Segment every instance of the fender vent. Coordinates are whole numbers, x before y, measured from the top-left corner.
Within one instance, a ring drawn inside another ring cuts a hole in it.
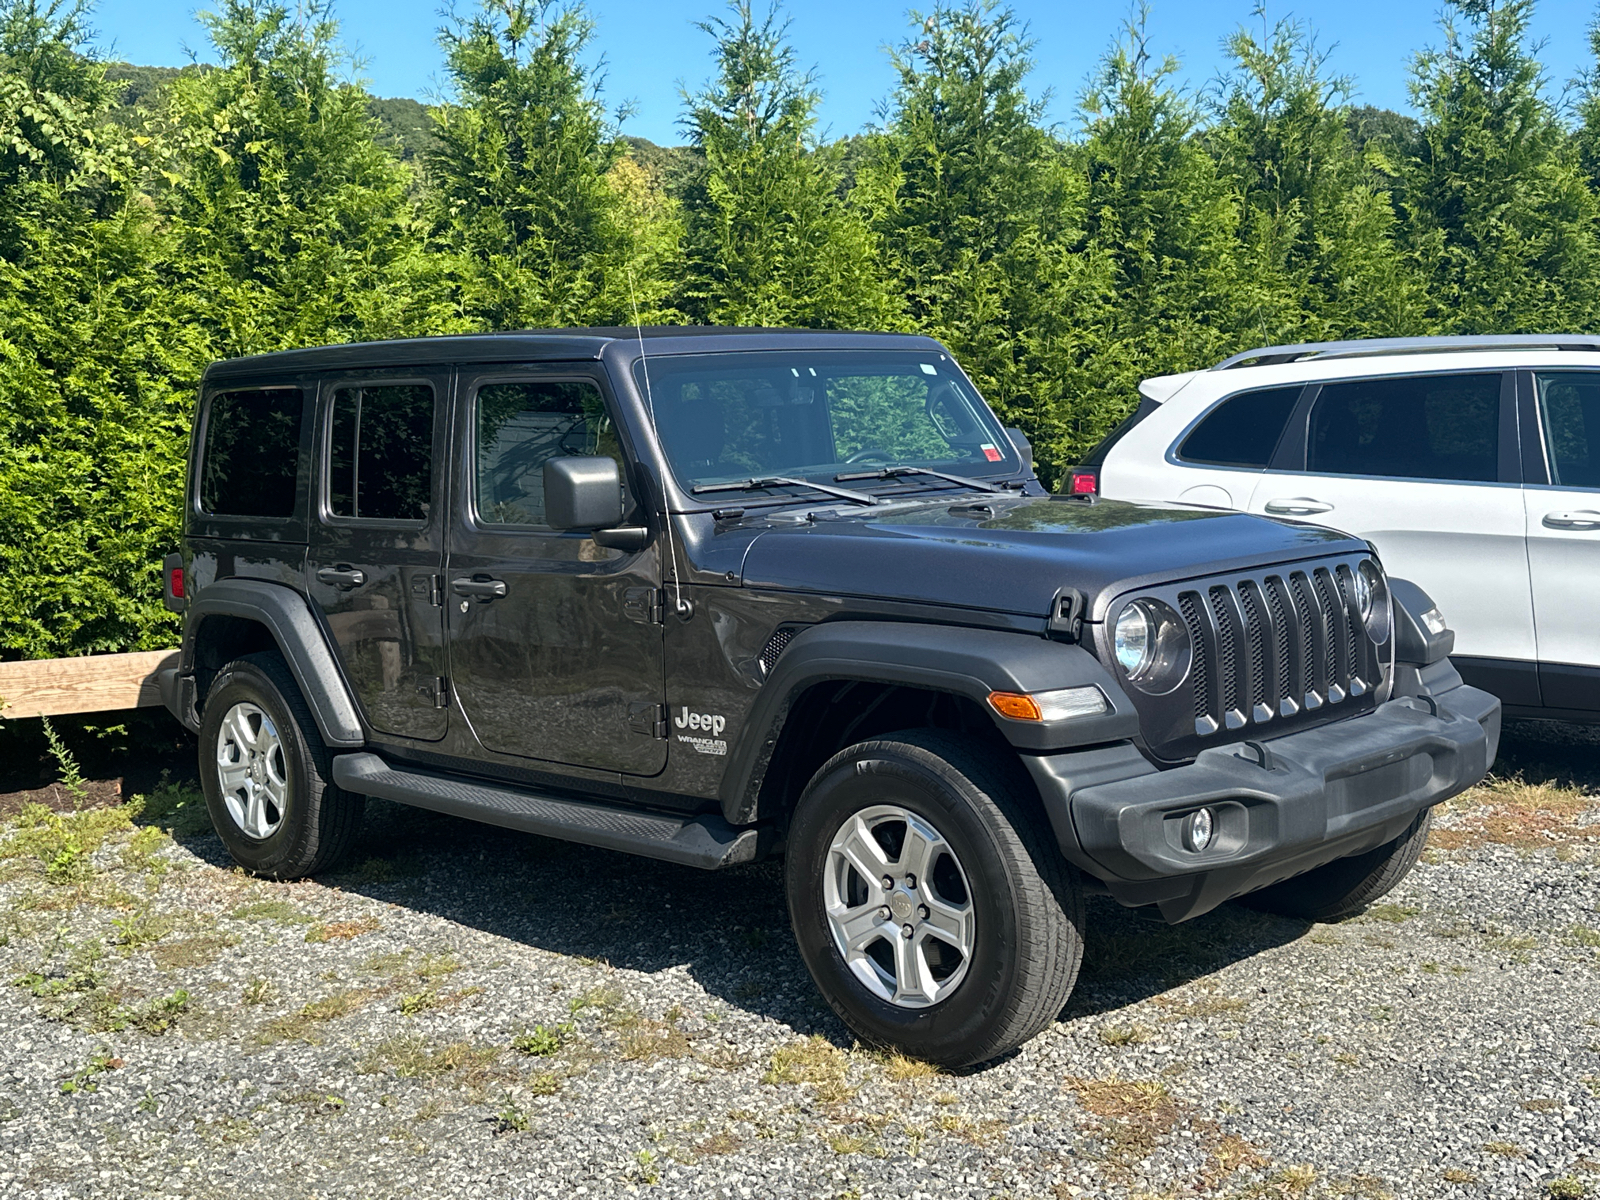
[[[776,662],[794,636],[798,632],[798,628],[793,626],[783,626],[774,631],[759,657],[759,662],[764,674],[770,674]]]

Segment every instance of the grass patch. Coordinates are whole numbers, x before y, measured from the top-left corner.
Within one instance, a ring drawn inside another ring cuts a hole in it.
[[[304,1005],[295,1012],[268,1022],[257,1035],[258,1044],[267,1044],[297,1040],[310,1045],[318,1045],[322,1043],[317,1028],[320,1024],[349,1015],[373,998],[376,993],[366,990],[357,989],[338,993]]]
[[[1125,1026],[1103,1026],[1097,1032],[1100,1041],[1107,1046],[1120,1047],[1145,1043],[1153,1039],[1154,1031],[1145,1025],[1132,1024]]]
[[[1445,1182],[1461,1185],[1468,1185],[1478,1183],[1478,1178],[1475,1174],[1460,1168],[1448,1168],[1442,1172],[1442,1177]]]
[[[212,825],[203,794],[189,785],[173,783],[164,775],[160,784],[149,794],[134,797],[128,807],[136,809],[137,823],[158,829],[179,841],[213,832]]]
[[[1068,1077],[1065,1085],[1076,1094],[1080,1106],[1097,1120],[1095,1131],[1105,1147],[1107,1161],[1114,1166],[1128,1167],[1148,1157],[1157,1147],[1161,1138],[1171,1133],[1184,1114],[1164,1083],[1155,1080],[1125,1081],[1117,1078],[1093,1079]]]
[[[1600,948],[1600,931],[1580,924],[1574,924],[1567,930],[1566,939],[1570,944],[1587,947]]]
[[[1368,920],[1394,924],[1403,923],[1420,913],[1419,908],[1393,903],[1370,906],[1363,916]]]
[[[1170,1013],[1174,1019],[1192,1019],[1228,1015],[1240,1012],[1247,1008],[1249,1002],[1243,998],[1208,992],[1190,990],[1178,993],[1169,993],[1155,997],[1153,1003]]]
[[[282,924],[310,924],[314,917],[285,900],[270,899],[247,903],[237,907],[228,914],[230,918],[237,920],[270,921]]]
[[[365,1074],[393,1073],[397,1078],[432,1078],[451,1075],[459,1082],[480,1084],[494,1076],[493,1068],[501,1053],[500,1048],[476,1045],[463,1041],[435,1047],[419,1036],[393,1038],[377,1045],[360,1064],[358,1069]]]
[[[1581,1180],[1574,1176],[1565,1176],[1550,1181],[1546,1186],[1546,1194],[1553,1200],[1581,1200],[1591,1194],[1588,1186]]]
[[[312,924],[303,938],[308,943],[325,943],[333,941],[351,939],[380,930],[382,926],[377,920],[370,917],[364,917],[358,919],[325,923],[320,922]]]
[[[883,1058],[884,1071],[887,1078],[894,1081],[905,1081],[930,1079],[943,1074],[942,1070],[936,1065],[892,1051]]]
[[[1500,1157],[1511,1159],[1523,1159],[1527,1157],[1527,1152],[1522,1148],[1514,1143],[1506,1141],[1492,1141],[1483,1144],[1482,1148],[1484,1152]]]
[[[1600,825],[1586,823],[1585,814],[1597,801],[1578,787],[1542,782],[1528,783],[1519,776],[1492,779],[1445,803],[1444,811],[1458,818],[1443,828],[1436,824],[1430,836],[1430,845],[1445,851],[1491,844],[1505,845],[1520,849],[1540,849],[1581,842],[1600,835]]]
[[[533,1057],[546,1057],[556,1054],[574,1033],[574,1025],[568,1021],[554,1026],[536,1025],[532,1030],[513,1039],[512,1046],[519,1053]]]
[[[666,1059],[683,1058],[691,1053],[688,1036],[673,1022],[641,1019],[621,1034],[620,1053],[623,1060],[648,1063]]]
[[[112,926],[117,931],[112,939],[113,944],[122,949],[130,951],[157,943],[174,929],[177,923],[176,918],[168,914],[154,915],[145,910],[141,910],[128,917],[112,919]]]
[[[151,958],[155,965],[164,970],[199,968],[210,965],[225,950],[237,945],[240,939],[232,934],[212,933],[158,944],[151,950]]]
[[[481,986],[473,986],[451,992],[442,992],[430,987],[418,992],[402,996],[396,1010],[406,1016],[415,1016],[426,1012],[453,1008],[466,999],[484,993],[485,989]]]
[[[1520,1107],[1527,1111],[1545,1113],[1559,1111],[1563,1106],[1562,1101],[1552,1098],[1536,1098],[1520,1102]]]
[[[809,1038],[781,1047],[774,1052],[761,1082],[768,1084],[812,1084],[818,1099],[826,1103],[841,1103],[854,1096],[855,1090],[847,1085],[848,1057],[819,1034]]]
[[[83,881],[92,874],[89,858],[111,834],[131,829],[134,805],[94,808],[71,812],[57,812],[37,803],[25,804],[11,823],[11,834],[0,843],[0,859],[32,859],[41,867],[46,880],[57,885]]]

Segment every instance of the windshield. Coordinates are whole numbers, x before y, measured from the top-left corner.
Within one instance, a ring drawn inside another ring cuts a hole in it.
[[[900,466],[926,467],[956,475],[978,477],[1016,472],[1021,463],[1006,434],[944,353],[823,350],[668,356],[648,359],[648,383],[661,443],[681,484],[691,487],[777,475],[806,477],[831,482],[836,475]],[[634,368],[641,393],[646,384],[643,361]]]

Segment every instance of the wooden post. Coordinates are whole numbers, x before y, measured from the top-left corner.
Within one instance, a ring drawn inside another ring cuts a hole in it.
[[[159,668],[178,665],[179,652],[171,650],[0,663],[0,719],[96,712],[155,706],[161,703],[156,677]]]

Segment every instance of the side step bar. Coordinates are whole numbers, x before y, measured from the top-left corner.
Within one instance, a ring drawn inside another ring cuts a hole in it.
[[[688,818],[547,796],[510,787],[439,776],[395,767],[370,752],[340,754],[333,759],[334,782],[349,791],[508,828],[705,869],[713,869],[756,859],[759,830],[734,828],[719,816],[706,814]]]

